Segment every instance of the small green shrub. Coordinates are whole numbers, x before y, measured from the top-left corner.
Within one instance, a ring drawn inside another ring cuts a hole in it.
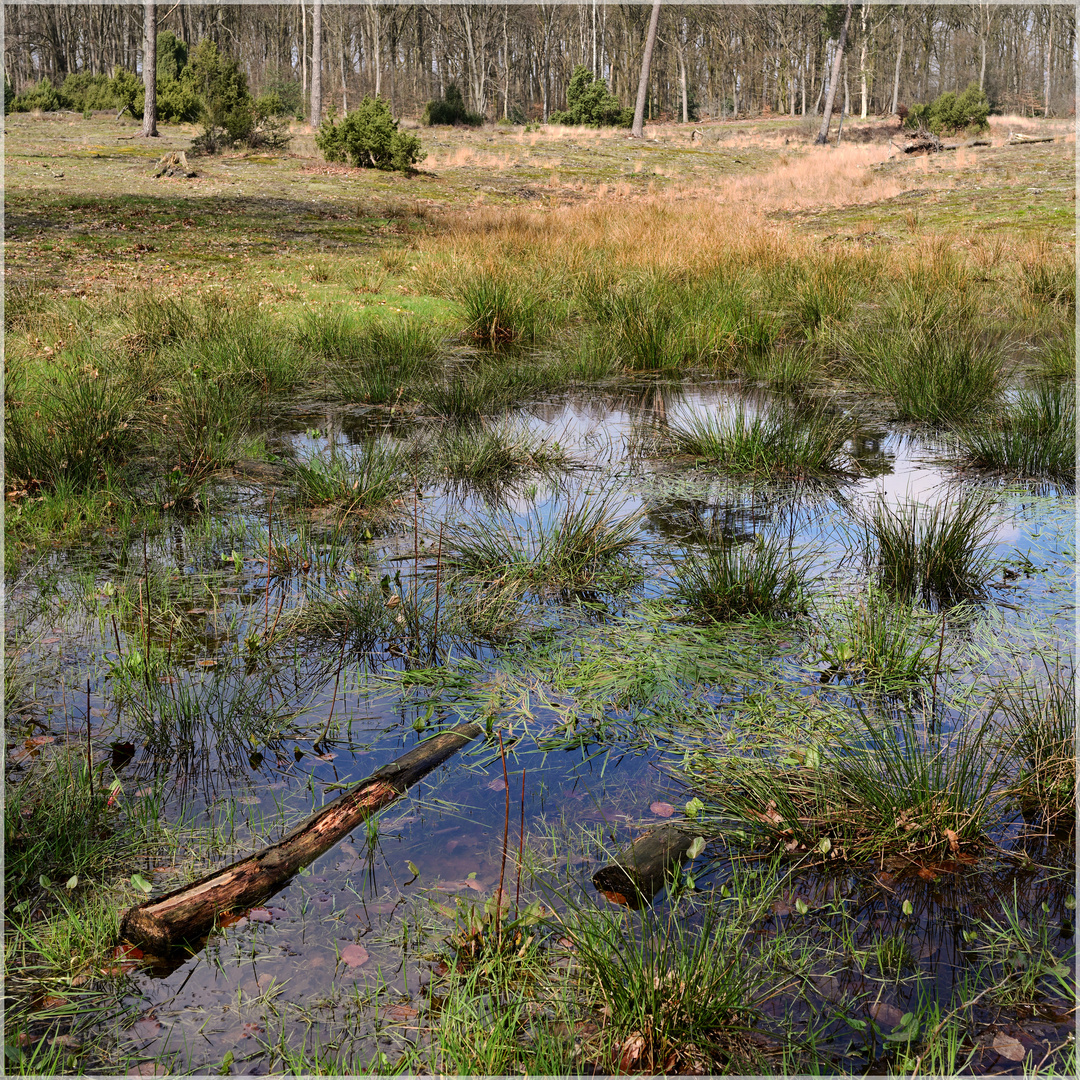
[[[454,82],[446,88],[443,98],[428,101],[420,122],[426,126],[441,125],[462,125],[476,127],[483,124],[484,118],[481,114],[468,111],[460,90]]]
[[[56,111],[63,107],[59,95],[49,79],[45,77],[38,83],[14,97],[11,108],[12,112],[30,112],[35,110],[46,111]]]
[[[88,71],[68,74],[59,90],[59,94],[63,107],[84,113],[98,109],[111,109],[117,105],[110,77],[104,74],[92,75]]]
[[[246,75],[241,71],[237,60],[221,53],[211,40],[203,39],[194,50],[182,75],[183,83],[200,96],[203,106],[200,117],[205,131],[193,142],[196,147],[213,154],[223,146],[232,146],[249,138],[256,125],[254,102],[248,89]]]
[[[398,130],[398,122],[392,118],[388,103],[381,97],[365,97],[359,107],[351,112],[337,125],[332,117],[324,120],[315,138],[316,144],[328,162],[347,161],[354,166],[409,172],[426,156],[417,137]]]
[[[950,91],[941,95],[930,104],[917,104],[910,109],[905,121],[906,126],[913,129],[925,128],[937,135],[954,133],[966,130],[981,131],[988,128],[989,103],[985,94],[973,81],[960,95]]]
[[[591,71],[583,65],[576,65],[567,92],[567,110],[551,112],[548,123],[570,125],[631,127],[633,120],[633,111],[622,107],[618,99],[609,92],[604,79],[595,79]]]
[[[126,108],[136,118],[142,118],[144,99],[144,87],[142,81],[133,73],[122,67],[117,67],[111,82],[111,88],[117,107],[122,111]]]

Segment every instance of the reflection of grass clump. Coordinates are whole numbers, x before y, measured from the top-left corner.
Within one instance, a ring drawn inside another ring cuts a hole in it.
[[[992,570],[986,542],[993,533],[994,498],[981,492],[961,492],[930,506],[914,501],[905,501],[892,508],[882,497],[877,500],[864,523],[867,558],[876,564],[880,586],[908,601],[917,595],[944,605],[981,597]]]
[[[656,432],[659,448],[678,454],[695,456],[731,472],[750,473],[781,472],[794,475],[807,475],[842,471],[851,461],[844,448],[852,432],[852,421],[821,408],[805,411],[776,406],[755,413],[740,407],[730,416],[694,415],[681,423],[673,422]]]
[[[806,583],[804,562],[789,556],[779,536],[759,536],[746,543],[739,543],[723,538],[707,545],[703,553],[685,552],[684,560],[676,565],[677,595],[693,611],[719,622],[747,616],[781,617],[802,609]]]

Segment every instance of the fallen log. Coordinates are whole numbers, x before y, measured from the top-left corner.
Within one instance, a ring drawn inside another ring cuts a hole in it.
[[[121,918],[120,936],[150,953],[163,953],[185,942],[193,942],[204,936],[222,916],[260,903],[283,886],[290,877],[355,828],[357,824],[396,800],[402,793],[482,732],[481,725],[466,722],[428,739],[317,811],[274,845],[162,896],[132,907]]]
[[[1026,135],[1022,133],[1015,133],[1010,131],[1009,137],[1007,145],[1028,145],[1032,144],[1054,142],[1055,138],[1052,136],[1036,136]]]
[[[615,861],[597,871],[593,876],[593,884],[608,900],[636,909],[648,905],[687,855],[698,834],[679,826],[664,824],[644,834],[616,856]]]

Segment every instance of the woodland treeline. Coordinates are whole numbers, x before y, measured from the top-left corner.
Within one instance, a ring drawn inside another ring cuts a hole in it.
[[[562,4],[323,4],[321,57],[323,110],[346,111],[366,94],[383,94],[395,115],[418,116],[429,99],[441,97],[451,82],[460,88],[470,110],[495,119],[542,119],[566,105],[566,90],[575,65],[583,64],[607,83],[623,104],[633,106],[651,5],[581,0]],[[1075,112],[1075,9],[1062,5],[985,4],[854,5],[836,104],[850,115],[884,114],[975,82],[985,90],[995,111],[1057,116]],[[664,5],[651,72],[648,118],[680,120],[779,113],[818,114],[845,5]],[[112,74],[117,66],[141,71],[143,5],[6,3],[5,71],[17,91],[47,77],[57,86],[71,73]],[[168,28],[191,47],[206,37],[239,60],[255,93],[274,90],[298,117],[308,112],[312,49],[312,4],[181,4],[157,6],[159,32]]]

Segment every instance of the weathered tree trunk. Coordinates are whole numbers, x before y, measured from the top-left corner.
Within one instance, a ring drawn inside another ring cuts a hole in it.
[[[666,824],[647,832],[616,856],[615,862],[598,870],[593,876],[593,884],[608,900],[637,909],[648,904],[661,889],[687,853],[697,834],[682,827]]]
[[[653,8],[645,44],[632,130],[631,135],[636,138],[643,138],[644,112],[648,89],[651,64],[657,34],[661,3],[661,0],[654,0]]]
[[[844,51],[853,5],[848,3],[846,10],[839,38],[837,50],[834,58],[824,110],[822,125],[815,140],[815,144],[824,145],[828,143],[828,132],[843,60]]]
[[[477,723],[461,724],[427,740],[316,812],[274,845],[170,893],[131,908],[123,916],[120,930],[122,937],[150,952],[160,953],[184,942],[194,942],[208,932],[221,915],[259,903],[278,890],[299,869],[309,863],[367,818],[396,800],[403,792],[477,736],[483,730]]]
[[[142,137],[157,137],[156,80],[156,32],[157,20],[155,3],[147,2],[144,6],[144,37],[143,60],[144,102]]]
[[[317,129],[321,122],[322,86],[322,0],[314,0],[312,26],[312,57],[310,109],[311,113],[310,122],[312,127]]]

